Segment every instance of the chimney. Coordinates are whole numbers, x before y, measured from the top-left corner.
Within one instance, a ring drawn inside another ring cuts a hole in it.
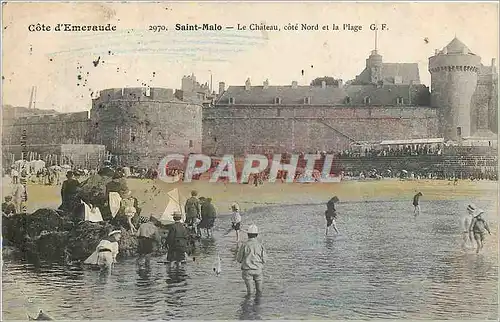
[[[439,49],[435,49],[435,55],[438,55],[439,53]]]
[[[223,82],[219,82],[219,95],[221,95],[225,90],[225,83]]]
[[[495,63],[496,65],[496,60],[497,59],[493,58],[491,60],[491,65],[492,73],[495,73],[496,72],[496,68]]]
[[[326,81],[323,80],[321,83],[321,88],[326,88]]]
[[[292,81],[292,87],[293,89],[297,89],[298,85],[297,81]]]
[[[343,80],[342,79],[338,79],[338,88],[342,88],[343,86]]]
[[[245,90],[248,91],[251,89],[251,85],[250,78],[247,78],[246,82],[245,83]]]
[[[267,78],[263,83],[263,89],[268,89],[269,87],[269,82]]]

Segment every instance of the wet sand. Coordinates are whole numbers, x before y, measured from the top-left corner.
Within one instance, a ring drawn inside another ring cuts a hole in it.
[[[190,190],[197,190],[200,196],[211,197],[221,215],[229,212],[230,203],[238,202],[243,210],[265,205],[323,203],[334,195],[338,196],[341,201],[406,200],[411,203],[413,195],[418,191],[423,192],[422,203],[426,200],[448,200],[461,199],[488,200],[493,201],[497,199],[498,193],[498,183],[490,181],[473,182],[464,180],[455,185],[451,181],[439,180],[424,180],[404,181],[388,179],[377,181],[343,181],[339,183],[310,183],[306,184],[273,182],[256,187],[248,184],[238,184],[210,183],[206,181],[194,181],[190,183],[167,183],[157,180],[127,179],[129,188],[140,203],[144,213],[161,213],[166,206],[168,198],[166,193],[177,187],[184,197],[190,197]],[[61,186],[46,186],[34,184],[28,184],[28,211],[32,212],[42,207],[57,208],[61,201],[60,192]],[[4,178],[2,188],[4,196],[12,191],[12,186],[9,178]]]

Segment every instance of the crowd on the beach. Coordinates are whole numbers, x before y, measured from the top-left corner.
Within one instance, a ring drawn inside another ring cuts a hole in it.
[[[414,145],[406,145],[390,147],[376,147],[378,148],[369,147],[362,149],[350,149],[342,151],[337,154],[338,157],[372,157],[389,156],[393,157],[406,156],[431,155],[441,155],[443,151],[441,147],[427,144],[418,144]]]

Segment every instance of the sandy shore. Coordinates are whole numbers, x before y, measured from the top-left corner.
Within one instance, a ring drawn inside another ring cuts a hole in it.
[[[162,213],[168,201],[167,192],[177,187],[183,196],[189,197],[191,189],[197,190],[200,196],[211,197],[216,206],[221,214],[229,213],[229,207],[232,202],[238,202],[243,210],[258,206],[273,204],[289,204],[322,203],[327,201],[331,196],[336,195],[343,201],[394,200],[410,200],[417,191],[422,191],[423,195],[422,200],[470,199],[475,200],[496,200],[498,196],[498,183],[485,181],[478,182],[460,181],[457,186],[448,181],[429,180],[407,181],[391,180],[369,181],[345,181],[338,183],[312,183],[308,184],[288,183],[266,183],[258,187],[246,184],[235,184],[211,183],[204,181],[195,181],[191,183],[167,183],[157,180],[150,180],[128,179],[129,188],[142,205],[143,213]],[[45,207],[56,208],[60,203],[60,186],[48,186],[28,184],[28,211],[32,212],[39,208]],[[12,192],[12,186],[8,178],[4,178],[2,188],[3,196]]]

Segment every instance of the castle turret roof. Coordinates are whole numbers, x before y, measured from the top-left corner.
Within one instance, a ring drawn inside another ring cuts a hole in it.
[[[443,49],[442,53],[451,54],[470,54],[474,55],[468,47],[456,37],[445,47],[446,51]]]

